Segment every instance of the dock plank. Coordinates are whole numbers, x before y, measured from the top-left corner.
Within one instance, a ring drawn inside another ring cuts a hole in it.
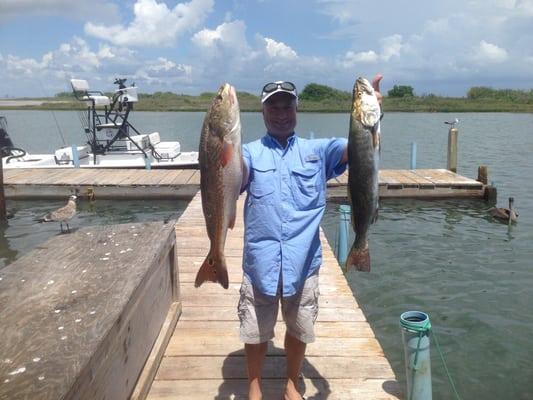
[[[312,399],[343,400],[361,400],[365,399],[378,400],[398,399],[401,394],[395,379],[342,379],[304,378],[300,384],[305,390],[306,397]],[[150,391],[148,398],[154,400],[189,400],[222,399],[244,400],[248,399],[246,379],[227,379],[221,380],[214,379],[196,380],[155,380]],[[282,397],[286,381],[282,379],[263,379],[263,399],[278,399]]]
[[[71,168],[67,169],[30,169],[24,170],[10,169],[4,171],[4,177],[6,197],[28,198],[51,197],[63,198],[68,194],[76,192],[83,196],[96,193],[98,198],[171,198],[190,199],[199,191],[200,177],[200,170],[188,169],[159,170],[131,169],[89,169]],[[391,197],[406,198],[485,198],[486,185],[444,169],[394,170],[379,170],[379,195],[383,198]],[[340,176],[328,181],[328,199],[347,199],[347,171]]]

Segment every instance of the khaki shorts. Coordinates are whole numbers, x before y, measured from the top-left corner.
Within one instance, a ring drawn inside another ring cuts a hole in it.
[[[274,328],[277,318],[279,305],[281,301],[282,315],[287,327],[287,333],[293,337],[305,343],[312,343],[315,339],[314,326],[318,313],[318,299],[319,295],[318,274],[314,274],[306,280],[303,289],[294,295],[287,297],[281,297],[279,292],[276,296],[264,295],[254,289],[252,283],[244,276],[240,291],[240,298],[238,308],[238,313],[240,321],[240,337],[243,342],[249,344],[257,344],[269,341],[274,337]]]

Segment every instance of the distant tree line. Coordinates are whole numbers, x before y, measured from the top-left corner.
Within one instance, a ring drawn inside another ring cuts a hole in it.
[[[526,91],[522,90],[504,89],[495,89],[488,87],[471,87],[467,93],[467,98],[474,100],[488,99],[509,101],[514,102],[525,102],[533,105],[533,89]]]
[[[488,87],[471,87],[467,93],[467,99],[476,100],[484,100],[482,99],[511,102],[515,103],[518,102],[533,104],[533,90],[496,89]],[[329,86],[316,83],[311,83],[306,85],[299,95],[300,100],[311,102],[341,102],[351,101],[352,96],[351,92],[336,89]],[[151,94],[145,93],[139,93],[139,99],[161,102],[168,101],[175,101],[179,99],[194,98],[200,98],[206,100],[210,100],[215,96],[215,92],[203,92],[198,96],[194,96],[174,93],[169,91],[163,92],[158,91]],[[412,98],[416,97],[413,87],[408,85],[394,85],[392,89],[388,90],[387,96],[391,98]],[[239,99],[245,99],[249,101],[257,100],[257,96],[247,92],[237,92]],[[54,95],[57,98],[73,98],[72,92],[60,92]],[[424,98],[439,98],[435,94],[420,96]],[[113,93],[104,93],[110,97],[114,96]]]

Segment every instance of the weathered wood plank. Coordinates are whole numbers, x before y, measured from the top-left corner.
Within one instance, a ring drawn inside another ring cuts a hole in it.
[[[84,196],[88,190],[95,192],[101,198],[143,198],[192,198],[199,189],[200,175],[199,170],[189,169],[178,170],[110,169],[41,169],[5,170],[6,196],[19,198],[30,197],[63,197],[73,192]],[[481,183],[444,169],[421,169],[419,170],[379,170],[379,197],[404,197],[425,198],[453,197],[462,198],[469,197],[484,198],[484,187]],[[347,199],[347,171],[340,176],[328,182],[328,199]],[[197,208],[196,217],[201,217],[201,208]]]
[[[2,324],[2,338],[0,346],[3,361],[0,365],[0,399],[70,399],[125,398],[129,395],[160,329],[176,290],[173,286],[174,246],[174,226],[158,223],[136,223],[123,225],[83,228],[69,235],[63,235],[50,239],[31,252],[0,271],[0,320]]]
[[[323,379],[319,378],[311,379],[305,378],[300,383],[303,392],[307,398],[314,399],[341,400],[360,400],[364,399],[383,400],[398,399],[401,394],[401,389],[396,381],[389,379],[375,379],[369,378],[361,380],[345,379]],[[188,400],[225,399],[244,400],[248,399],[246,379],[210,379],[208,380],[154,380],[148,399],[153,400]],[[263,399],[277,399],[282,398],[286,381],[282,379],[264,379],[263,384]]]
[[[224,356],[230,353],[233,355],[244,355],[244,350],[243,345],[238,336],[228,336],[221,340],[217,337],[210,335],[208,331],[206,334],[193,337],[182,335],[178,335],[176,331],[169,343],[165,353],[166,356],[203,356],[207,355],[214,356]],[[345,357],[352,357],[367,356],[365,357],[384,356],[379,344],[375,338],[345,337],[340,340],[338,338],[322,337],[318,337],[315,342],[307,346],[306,355],[326,357],[332,356]],[[275,337],[273,341],[269,342],[267,355],[283,355],[283,336],[279,337]]]
[[[199,356],[167,356],[162,362],[156,376],[156,380],[228,379],[247,379],[244,356],[231,353],[226,356],[210,356],[210,363],[205,363],[205,357]],[[394,379],[387,361],[384,357],[371,357],[359,356],[353,357],[331,356],[307,356],[302,367],[302,374],[307,378],[342,379],[364,380],[367,376],[384,379]],[[263,370],[263,379],[285,379],[286,359],[281,356],[272,356],[266,358]],[[354,364],[358,367],[353,368]]]
[[[318,337],[334,337],[338,338],[349,337],[375,337],[373,332],[369,325],[366,321],[348,321],[328,322],[318,320],[315,325],[315,335]],[[204,321],[186,320],[180,320],[176,327],[176,334],[193,336],[205,334],[207,332],[212,335],[222,338],[226,336],[238,336],[239,332],[239,324],[236,324],[232,321],[211,321],[207,325]],[[276,324],[275,331],[275,336],[282,337],[285,333],[285,327],[283,323]]]

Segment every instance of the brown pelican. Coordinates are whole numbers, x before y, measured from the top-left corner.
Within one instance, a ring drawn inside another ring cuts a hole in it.
[[[64,232],[63,227],[63,221],[66,225],[66,232],[70,232],[68,222],[76,213],[76,195],[71,195],[66,205],[56,210],[49,213],[42,217],[39,221],[42,222],[60,222],[60,228],[62,233]]]
[[[504,222],[516,222],[518,218],[518,214],[513,207],[514,201],[514,197],[509,197],[509,208],[500,208],[494,207],[489,210],[489,212],[493,217],[498,219]]]

